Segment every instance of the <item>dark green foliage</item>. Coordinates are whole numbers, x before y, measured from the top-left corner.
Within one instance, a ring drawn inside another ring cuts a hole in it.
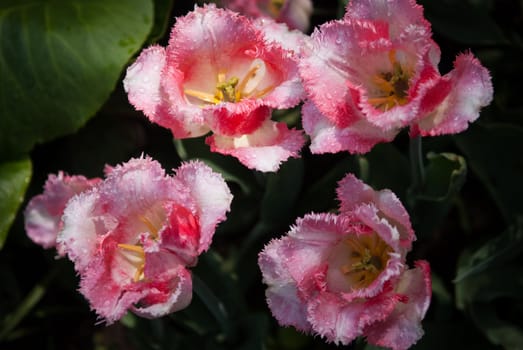
[[[455,54],[471,50],[492,73],[496,99],[466,131],[458,135],[422,138],[419,159],[408,148],[414,142],[404,131],[392,143],[376,145],[368,154],[354,156],[347,153],[312,155],[305,146],[301,158],[288,160],[277,173],[264,174],[247,169],[234,158],[211,153],[203,138],[172,141],[171,132],[149,122],[129,104],[120,79],[138,50],[156,42],[166,43],[172,22],[194,7],[194,1],[150,0],[1,0],[0,5],[0,249],[0,349],[223,349],[262,350],[335,349],[342,348],[277,324],[265,303],[265,290],[257,263],[258,252],[272,239],[285,234],[298,217],[311,212],[337,211],[336,184],[347,172],[352,172],[376,189],[391,188],[407,207],[418,238],[408,259],[427,259],[432,266],[433,300],[423,325],[426,334],[413,349],[523,349],[523,106],[520,89],[523,79],[523,3],[518,0],[420,0],[442,52],[441,72],[450,71]],[[183,161],[200,159],[224,176],[234,195],[231,212],[218,228],[211,247],[191,270],[195,278],[193,300],[188,308],[157,320],[146,320],[130,314],[110,327],[98,323],[84,298],[77,292],[78,280],[70,262],[31,243],[23,229],[23,209],[31,197],[40,193],[48,174],[61,170],[90,177],[102,176],[104,164],[115,165],[144,153],[160,161],[165,169],[173,169]],[[346,0],[327,2],[315,1],[314,25],[342,16]],[[274,118],[300,129],[300,110],[296,109],[275,113]],[[358,340],[346,349],[378,349]]]

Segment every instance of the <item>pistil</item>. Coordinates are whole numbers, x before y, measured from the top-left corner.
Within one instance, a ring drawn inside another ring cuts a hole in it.
[[[389,60],[392,65],[392,72],[382,72],[372,77],[372,82],[379,90],[378,96],[367,99],[369,103],[378,109],[387,110],[395,106],[400,106],[405,104],[408,102],[409,74],[396,59],[395,49],[389,52]]]
[[[349,280],[353,288],[361,288],[370,285],[384,269],[389,258],[388,254],[392,249],[375,233],[369,236],[355,237],[348,238],[345,242],[350,247],[349,259],[349,263],[341,266],[340,270]]]

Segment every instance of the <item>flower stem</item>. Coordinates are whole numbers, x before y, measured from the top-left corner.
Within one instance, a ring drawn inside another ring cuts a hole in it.
[[[423,162],[422,143],[422,139],[419,135],[410,139],[409,150],[410,156],[412,187],[411,187],[414,193],[420,193],[425,183],[425,175]]]

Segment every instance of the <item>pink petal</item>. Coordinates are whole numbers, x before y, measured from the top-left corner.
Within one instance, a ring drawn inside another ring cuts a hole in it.
[[[200,224],[197,216],[193,215],[188,209],[180,205],[169,202],[166,206],[166,217],[167,221],[166,228],[160,232],[161,240],[161,247],[174,254],[182,260],[185,265],[190,266],[195,265],[199,254],[201,236]],[[148,248],[146,242],[144,245],[146,252],[157,252],[159,248],[154,240]],[[211,238],[215,230],[210,233]]]
[[[299,55],[302,46],[307,44],[310,39],[309,36],[298,30],[292,30],[284,23],[279,23],[271,19],[265,18],[259,18],[252,23],[263,33],[266,40],[270,42],[276,43],[284,49]]]
[[[308,310],[308,319],[312,326],[313,330],[322,336],[326,337],[328,341],[340,344],[347,345],[357,337],[362,335],[366,326],[387,318],[393,312],[394,308],[398,302],[398,298],[393,298],[388,291],[370,299],[360,299],[356,301],[348,303],[343,299],[331,293],[323,293],[309,302]]]
[[[317,109],[312,102],[306,101],[302,108],[303,127],[305,131],[311,138],[311,142],[310,149],[313,154],[334,153],[345,151],[352,153],[365,153],[370,151],[372,147],[378,143],[389,142],[393,140],[399,131],[396,129],[384,130],[368,122],[364,119],[360,119],[345,127],[339,127]]]
[[[346,10],[345,19],[349,19],[381,21],[388,23],[389,27],[390,35],[393,40],[400,40],[407,36],[412,32],[417,32],[418,35],[426,36],[427,38],[431,36],[431,32],[430,23],[424,18],[423,11],[423,7],[412,0],[383,1],[367,0],[354,0],[349,2]]]
[[[159,289],[158,292],[153,291],[141,301],[145,305],[140,307],[132,306],[132,311],[140,316],[148,318],[157,318],[185,308],[189,305],[192,299],[192,280],[190,272],[186,269],[180,268],[175,278],[171,278],[169,281],[169,287],[167,291]],[[161,302],[157,300],[158,296],[165,300],[165,294],[167,294],[166,300]]]
[[[63,218],[63,229],[57,237],[57,241],[59,245],[63,245],[64,249],[68,256],[75,264],[75,269],[80,272],[84,270],[89,264],[92,258],[96,253],[99,234],[110,231],[115,228],[116,224],[114,217],[106,216],[104,217],[98,205],[98,201],[100,196],[97,190],[93,190],[79,194],[71,199],[64,211]]]
[[[289,130],[285,123],[277,123],[267,119],[257,130],[252,133],[236,137],[229,137],[215,134],[206,139],[206,143],[210,145],[211,151],[233,156],[239,159],[242,164],[252,169],[266,172],[278,170],[281,163],[291,157],[297,157],[305,141],[301,132],[293,129]]]
[[[230,209],[230,204],[232,200],[232,195],[227,185],[221,176],[213,171],[210,167],[199,161],[185,163],[180,166],[176,172],[176,177],[190,193],[196,205],[196,211],[201,230],[201,234],[199,242],[198,254],[207,250],[210,244],[217,224],[225,219],[225,215]]]
[[[266,106],[262,106],[261,101],[253,100],[248,100],[238,103],[223,103],[214,107],[210,107],[204,111],[207,123],[215,134],[231,136],[240,136],[244,134],[250,134],[256,131],[266,120],[270,118],[271,110]]]
[[[388,190],[375,191],[369,186],[351,174],[347,174],[338,184],[337,192],[340,203],[340,210],[343,212],[355,212],[358,217],[366,224],[375,229],[380,229],[385,240],[392,246],[399,244],[409,251],[412,242],[415,238],[414,232],[411,225],[409,214],[395,194]]]
[[[476,120],[479,116],[480,109],[491,103],[493,96],[493,89],[490,74],[471,53],[459,55],[454,62],[454,70],[443,77],[430,89],[426,92],[421,104],[420,119],[413,129],[412,133],[427,136],[458,133],[467,129],[468,124]],[[447,93],[439,98],[442,93]],[[432,100],[436,99],[437,103]]]
[[[299,299],[296,288],[293,284],[285,284],[287,285],[273,286],[268,288],[266,292],[267,302],[273,316],[277,319],[280,325],[285,326],[293,326],[297,329],[304,332],[310,331],[311,327],[307,319],[306,310],[306,304]]]
[[[306,31],[309,25],[309,21],[313,10],[311,0],[289,0],[285,1],[282,8],[278,10],[271,9],[271,0],[225,0],[221,2],[225,7],[254,19],[273,19],[280,23],[284,23],[293,29],[298,29],[302,31]]]
[[[162,101],[163,96],[160,87],[161,79],[164,72],[166,59],[164,47],[154,45],[144,50],[137,59],[128,69],[123,82],[124,88],[128,95],[129,101],[134,105],[137,110],[143,111],[145,115],[154,121],[156,118],[157,110]]]
[[[308,96],[314,103],[318,110],[322,113],[333,123],[339,127],[344,127],[361,118],[354,96],[356,85],[351,83],[351,77],[358,73],[352,66],[363,67],[358,61],[361,56],[358,49],[360,36],[365,37],[369,40],[376,40],[387,32],[382,33],[379,27],[362,28],[351,23],[339,21],[334,21],[323,24],[311,36],[311,47],[303,50],[303,57],[299,67],[304,86]]]
[[[297,29],[305,33],[309,27],[310,23],[310,18],[313,12],[313,5],[311,0],[287,0],[284,5],[277,20],[277,21],[285,23],[292,29]]]
[[[396,288],[398,294],[406,296],[407,301],[397,304],[395,309],[388,318],[365,329],[365,334],[369,343],[381,346],[389,347],[395,350],[400,350],[407,349],[418,341],[423,334],[421,323],[429,306],[431,297],[431,288],[430,269],[428,263],[424,261],[417,261],[415,269],[405,271],[400,280]]]
[[[330,245],[334,244],[344,236],[348,231],[352,230],[352,223],[344,217],[328,213],[324,213],[316,214],[312,213],[306,215],[302,218],[297,219],[296,223],[287,234],[289,236],[301,241],[316,245]]]
[[[124,218],[135,215],[143,215],[144,211],[164,201],[173,201],[179,203],[183,203],[187,208],[194,209],[195,205],[187,189],[184,185],[172,179],[166,175],[164,170],[158,162],[153,160],[149,157],[132,159],[124,164],[116,166],[108,175],[105,181],[100,187],[100,193],[103,201],[106,201],[106,210],[114,216],[118,218]]]
[[[25,220],[25,229],[28,236],[31,240],[45,248],[55,247],[58,234],[62,226],[62,215],[67,203],[72,197],[97,185],[102,180],[97,178],[93,179],[88,179],[82,176],[68,176],[61,171],[56,175],[50,174],[45,184],[43,193],[32,198],[28,204],[24,212]],[[59,248],[59,255],[61,253]]]

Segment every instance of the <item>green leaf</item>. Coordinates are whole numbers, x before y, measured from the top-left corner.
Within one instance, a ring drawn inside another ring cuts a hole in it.
[[[147,39],[147,43],[151,44],[155,43],[163,37],[167,31],[167,28],[171,14],[171,12],[173,5],[174,0],[153,0],[154,8],[154,18],[153,27]]]
[[[41,282],[35,285],[14,311],[6,316],[1,325],[0,332],[0,341],[6,339],[9,335],[18,325],[31,311],[44,295],[50,282],[56,277],[59,272],[59,268],[55,268],[48,273],[42,280]]]
[[[0,159],[10,159],[29,152],[35,143],[47,141],[58,136],[74,132],[96,113],[109,96],[129,59],[141,46],[152,26],[153,8],[150,0],[92,0],[88,1],[54,0],[3,1],[0,8],[0,98]]]
[[[24,196],[32,174],[32,166],[29,159],[23,159],[25,160],[2,163],[0,165],[0,249],[2,248],[12,223],[15,217],[19,207],[23,201]]]
[[[469,278],[481,273],[487,269],[498,267],[514,258],[523,251],[523,220],[519,220],[518,225],[510,228],[502,234],[488,241],[476,250],[465,259],[462,259],[458,269],[457,276],[454,281],[456,284],[467,278]]]
[[[490,303],[483,303],[479,304],[474,304],[471,309],[471,314],[477,326],[481,329],[493,344],[500,345],[507,350],[519,350],[523,348],[523,330],[515,325],[500,318],[494,305]]]
[[[429,163],[424,169],[425,177],[420,193],[409,193],[409,200],[412,210],[412,214],[411,219],[416,231],[421,236],[424,234],[430,234],[434,228],[438,226],[446,216],[452,205],[454,199],[461,189],[465,181],[467,172],[467,167],[464,158],[458,155],[450,153],[440,153],[442,154],[429,153],[427,156]]]
[[[217,322],[222,328],[223,332],[227,334],[229,331],[230,323],[229,316],[226,310],[224,305],[221,301],[212,291],[197,275],[193,274],[192,277],[192,281],[195,294],[199,297],[208,309],[213,316]]]
[[[486,126],[472,125],[466,133],[455,136],[456,143],[460,150],[466,157],[470,167],[483,183],[496,203],[507,222],[513,222],[523,211],[523,186],[518,185],[523,177],[523,141],[523,128],[506,124],[498,124]]]
[[[440,154],[430,153],[426,156],[430,163],[425,169],[425,176],[424,192],[417,198],[433,201],[437,201],[442,202],[447,200],[459,192],[465,181],[467,170],[466,162],[463,157],[452,153],[442,153]]]
[[[291,158],[282,165],[277,173],[268,173],[267,176],[266,190],[261,203],[260,214],[262,221],[269,224],[276,225],[292,221],[292,217],[295,204],[302,187],[304,174],[304,165],[302,159]]]

